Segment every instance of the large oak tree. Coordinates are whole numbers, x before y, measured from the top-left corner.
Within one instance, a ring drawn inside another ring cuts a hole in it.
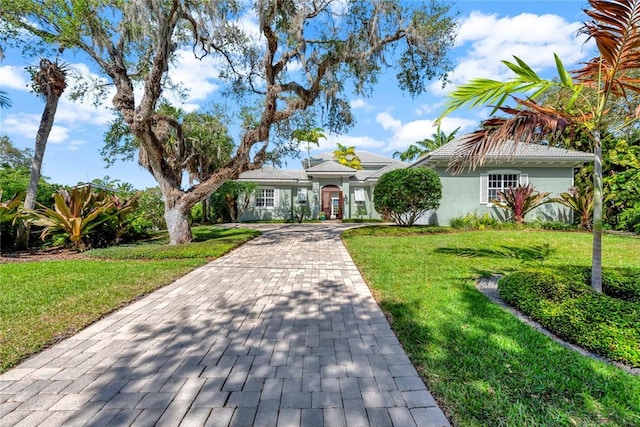
[[[286,125],[304,110],[315,107],[323,111],[324,127],[330,131],[344,130],[352,120],[345,95],[349,89],[365,96],[370,93],[380,74],[387,68],[395,68],[400,87],[415,95],[425,91],[427,80],[446,77],[449,66],[446,53],[453,44],[454,21],[447,4],[436,1],[408,2],[388,0],[260,0],[253,2],[227,0],[207,1],[175,0],[52,0],[46,1],[0,0],[0,17],[7,33],[28,34],[61,50],[80,50],[90,57],[115,86],[114,106],[139,142],[139,161],[154,177],[161,189],[166,204],[165,217],[172,244],[184,243],[192,238],[187,218],[189,209],[229,179],[234,179],[243,171],[259,168],[267,156],[272,128]],[[172,61],[178,49],[190,49],[196,57],[214,56],[222,80],[229,84],[227,95],[260,106],[253,120],[247,121],[233,157],[207,177],[187,188],[182,184],[187,156],[168,146],[162,135],[169,126],[180,139],[182,125],[171,117],[157,112],[170,68],[179,65]],[[243,22],[250,16],[256,17],[259,36],[250,34]]]

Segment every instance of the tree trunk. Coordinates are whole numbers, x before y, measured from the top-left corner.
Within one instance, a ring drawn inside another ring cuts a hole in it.
[[[173,204],[166,201],[165,204],[165,219],[170,239],[170,245],[174,245],[187,243],[192,240],[192,235],[188,217],[189,209],[180,204]]]
[[[45,150],[48,139],[53,123],[59,99],[59,95],[52,91],[46,99],[45,107],[42,114],[39,128],[36,137],[34,155],[31,169],[29,185],[24,202],[24,210],[34,210],[37,194],[38,184],[41,176],[41,172]],[[24,249],[28,247],[30,231],[30,224],[27,222],[21,222],[18,226],[16,240],[16,247]]]
[[[602,204],[603,192],[602,169],[602,144],[599,131],[594,131],[594,152],[595,156],[594,167],[594,184],[593,207],[593,237],[592,260],[592,270],[591,285],[594,291],[602,294]]]

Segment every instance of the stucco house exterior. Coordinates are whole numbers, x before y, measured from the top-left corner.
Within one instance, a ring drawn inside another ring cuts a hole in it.
[[[257,184],[258,188],[251,196],[252,200],[249,207],[240,218],[241,221],[280,219],[290,219],[295,211],[302,208],[308,211],[307,217],[318,218],[323,211],[326,219],[364,218],[369,219],[379,219],[380,215],[373,208],[373,189],[379,177],[387,171],[408,167],[406,163],[380,155],[364,151],[357,151],[363,170],[356,170],[342,165],[334,160],[332,153],[323,153],[302,162],[304,170],[288,170],[265,166],[261,169],[242,173],[237,181],[249,181]]]
[[[410,167],[428,167],[434,169],[442,180],[442,198],[438,209],[425,215],[419,222],[423,224],[448,225],[451,219],[471,213],[481,215],[487,213],[500,218],[504,211],[494,206],[490,201],[496,198],[498,192],[519,184],[531,183],[537,191],[553,193],[549,197],[556,197],[559,193],[567,191],[573,184],[574,169],[594,160],[594,154],[540,145],[510,142],[488,153],[483,166],[454,175],[448,170],[448,164],[461,145],[461,139],[459,138],[429,153],[413,163]],[[537,218],[549,221],[569,221],[571,213],[568,209],[556,203],[543,205],[526,215],[528,221]]]

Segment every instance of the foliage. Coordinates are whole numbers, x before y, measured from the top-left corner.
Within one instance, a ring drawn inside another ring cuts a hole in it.
[[[415,144],[411,144],[404,152],[395,151],[393,155],[394,158],[398,158],[402,161],[407,162],[411,162],[444,145],[454,140],[457,133],[460,128],[459,127],[449,134],[447,134],[441,130],[440,124],[438,123],[436,133],[432,134],[431,138],[427,138],[421,141],[417,141]]]
[[[628,231],[640,234],[640,206],[637,207],[629,208],[623,211],[619,216],[617,229],[622,230]]]
[[[611,297],[606,294],[607,287],[604,294],[595,293],[589,286],[590,270],[565,266],[557,269],[531,268],[513,273],[501,279],[499,283],[501,297],[510,304],[518,308],[560,337],[613,360],[620,361],[632,366],[640,367],[640,302]],[[622,285],[617,282],[616,290],[632,288],[637,293],[639,289],[635,283],[628,282]],[[632,279],[637,280],[640,274],[636,271]],[[602,277],[608,276],[606,269]]]
[[[235,223],[243,214],[248,208],[251,203],[251,195],[255,192],[258,187],[256,183],[244,181],[228,181],[218,190],[223,196],[231,221]]]
[[[164,218],[164,203],[162,199],[162,195],[158,187],[151,187],[139,192],[138,201],[138,207],[130,215],[128,222],[135,235],[141,235],[160,230],[166,230],[166,226]]]
[[[358,170],[362,169],[361,161],[356,152],[355,147],[348,147],[339,143],[337,143],[338,148],[332,152],[333,157],[336,161],[342,165]]]
[[[292,138],[300,142],[306,142],[307,154],[307,168],[311,167],[310,166],[310,149],[311,143],[319,147],[319,139],[326,137],[322,128],[318,127],[311,129],[297,129],[292,132]]]
[[[87,237],[106,221],[116,221],[118,217],[118,209],[114,209],[115,201],[105,191],[94,192],[90,186],[76,187],[69,192],[63,188],[53,195],[54,203],[54,209],[42,206],[34,213],[35,219],[32,224],[44,227],[40,236],[44,240],[49,234],[66,233],[74,246],[79,250],[85,250],[91,241]],[[131,210],[132,206],[126,206],[127,211]]]
[[[191,240],[188,218],[190,208],[207,197],[224,182],[235,178],[245,170],[258,168],[290,142],[292,125],[307,109],[321,114],[325,121],[322,126],[333,132],[342,132],[354,123],[346,91],[351,88],[359,95],[369,95],[381,72],[389,67],[395,69],[399,86],[415,97],[427,89],[427,81],[436,78],[444,80],[451,66],[446,54],[454,43],[455,21],[448,2],[402,2],[398,0],[354,0],[336,7],[332,1],[275,2],[271,1],[239,2],[232,0],[194,2],[190,1],[72,2],[61,0],[38,3],[28,0],[0,0],[3,16],[0,31],[16,35],[27,53],[44,45],[67,52],[81,51],[93,60],[100,74],[108,77],[115,86],[114,107],[138,143],[139,161],[156,178],[165,199],[167,223],[174,245]],[[182,122],[155,109],[173,83],[169,77],[179,54],[188,52],[199,58],[209,55],[216,64],[225,99],[240,110],[243,125],[235,155],[212,173],[202,177],[189,188],[183,188],[183,177],[191,152],[181,149],[186,143]],[[257,17],[258,26],[241,25],[247,15]],[[259,30],[259,35],[251,33],[247,28]],[[87,93],[86,83],[80,90]]]
[[[628,223],[628,211],[640,208],[640,136],[637,131],[625,138],[605,142],[605,149],[603,161],[603,169],[604,175],[603,180],[605,199],[605,219],[611,228],[622,230],[633,231],[633,225]]]
[[[12,103],[6,92],[2,90],[0,90],[0,108],[4,109],[5,108],[9,108],[12,104]]]
[[[613,135],[616,130],[607,131],[609,105],[613,102],[628,104],[629,111],[633,111],[637,105],[631,103],[640,92],[640,80],[636,77],[640,67],[640,58],[637,48],[640,44],[639,20],[640,4],[639,0],[588,0],[591,8],[584,11],[590,19],[582,25],[580,32],[596,42],[598,55],[586,62],[577,71],[567,72],[560,58],[555,56],[558,78],[553,80],[542,79],[532,68],[519,58],[514,57],[515,62],[502,61],[516,76],[504,82],[485,79],[476,79],[458,87],[451,93],[446,110],[441,117],[463,106],[491,105],[493,109],[490,117],[481,123],[480,129],[465,136],[460,149],[450,165],[455,171],[461,171],[465,167],[474,168],[483,163],[488,153],[505,141],[513,140],[519,143],[535,143],[552,144],[561,143],[575,135],[589,137],[595,158],[594,167],[592,286],[598,292],[602,292],[602,249],[603,185],[602,162],[603,136]],[[562,88],[568,94],[565,105],[541,104],[536,102],[536,97],[554,88]],[[623,121],[623,127],[627,127],[637,119],[631,116]],[[507,99],[514,99],[516,107],[503,106]],[[498,111],[507,117],[495,117]]]
[[[553,201],[561,204],[571,209],[581,228],[587,230],[591,230],[591,218],[593,210],[593,193],[590,187],[583,187],[573,186],[566,192],[560,193],[558,198],[554,198]]]
[[[545,199],[552,193],[548,192],[540,192],[536,191],[531,183],[524,185],[519,185],[516,187],[510,187],[503,191],[498,192],[498,199],[492,201],[493,204],[507,211],[511,215],[506,219],[513,219],[515,223],[520,224],[524,223],[526,214],[542,204],[553,202],[553,199]]]
[[[413,364],[417,367],[429,389],[454,426],[482,426],[595,425],[635,426],[640,416],[640,377],[625,372],[600,360],[591,359],[563,346],[522,322],[502,307],[493,303],[475,288],[477,278],[503,274],[530,266],[546,265],[560,269],[573,264],[588,270],[591,256],[591,234],[523,230],[441,233],[433,235],[407,236],[364,235],[369,229],[383,227],[364,227],[344,232],[343,239],[348,250],[372,291]],[[640,239],[604,234],[606,272],[620,268],[640,269]]]
[[[33,155],[33,151],[29,148],[21,150],[15,147],[10,139],[6,136],[0,136],[0,168],[6,169],[7,168],[30,168]]]
[[[439,176],[435,171],[427,168],[404,168],[387,172],[380,177],[374,189],[374,207],[381,215],[390,217],[392,221],[399,225],[410,226],[428,211],[437,208],[442,195],[442,188]]]
[[[300,204],[295,207],[295,208],[293,212],[293,220],[297,222],[298,223],[302,223],[305,217],[311,217],[311,211],[309,206],[305,204],[304,205]]]
[[[194,227],[195,242],[179,246],[168,246],[166,232],[161,241],[142,245],[113,247],[104,249],[86,251],[85,255],[96,259],[77,259],[61,261],[11,263],[0,264],[0,324],[0,372],[7,370],[31,354],[65,338],[96,321],[105,315],[154,290],[171,283],[191,270],[226,253],[260,233],[253,230]]]
[[[494,229],[500,227],[501,223],[499,220],[493,217],[488,212],[481,215],[474,213],[470,213],[462,217],[451,218],[450,227],[455,229],[472,230],[481,230],[487,228]]]
[[[21,215],[21,206],[23,202],[24,198],[24,193],[17,193],[10,199],[6,201],[2,201],[3,192],[0,189],[0,223],[10,222],[15,223],[16,219]]]

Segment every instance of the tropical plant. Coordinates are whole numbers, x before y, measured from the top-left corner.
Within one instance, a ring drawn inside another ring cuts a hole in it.
[[[578,133],[590,137],[595,157],[593,180],[594,184],[592,287],[596,292],[602,292],[602,226],[603,210],[602,135],[606,133],[606,123],[607,107],[611,101],[626,103],[628,93],[640,93],[640,80],[635,77],[640,66],[640,0],[589,0],[591,9],[585,11],[590,20],[584,23],[581,32],[594,40],[598,50],[598,55],[585,63],[581,68],[571,73],[567,72],[560,58],[554,55],[559,79],[552,80],[543,79],[525,62],[515,56],[515,62],[503,61],[515,74],[513,78],[504,82],[487,79],[476,79],[455,89],[449,96],[447,107],[439,119],[464,106],[492,105],[491,117],[482,122],[480,129],[463,137],[460,149],[450,165],[453,170],[459,172],[466,167],[473,168],[483,163],[486,156],[491,150],[509,140],[519,143],[562,143],[564,138]],[[561,87],[570,94],[563,105],[539,104],[535,100],[538,96],[554,87]],[[506,100],[513,98],[517,107],[504,106]],[[637,119],[631,116],[624,124],[628,125]],[[504,113],[507,117],[495,117],[496,112]],[[589,102],[595,92],[596,102]],[[516,97],[519,92],[527,97]]]
[[[393,157],[405,162],[411,162],[442,146],[455,139],[456,135],[460,128],[459,127],[449,134],[447,134],[441,130],[440,123],[438,123],[436,133],[432,134],[431,138],[427,138],[410,145],[404,152],[394,151]]]
[[[43,2],[28,0],[0,0],[0,32],[13,34],[16,44],[22,42],[27,48],[40,41],[64,52],[80,50],[93,61],[97,71],[114,83],[113,105],[139,143],[139,159],[161,188],[166,206],[165,217],[172,244],[187,243],[192,237],[189,222],[189,210],[223,184],[247,170],[260,168],[273,151],[268,145],[289,143],[290,131],[279,134],[278,130],[288,129],[307,109],[325,113],[327,130],[342,133],[354,123],[345,91],[352,89],[358,94],[369,95],[381,72],[392,66],[401,88],[416,96],[424,92],[430,79],[445,78],[452,66],[446,54],[454,44],[455,18],[450,12],[451,5],[445,1],[407,2],[396,0],[353,0],[341,3],[327,0],[267,1],[208,0],[204,1],[82,1],[54,0]],[[182,124],[172,117],[156,112],[156,107],[172,83],[170,77],[172,68],[180,65],[177,55],[190,53],[200,58],[209,55],[217,66],[220,82],[226,86],[225,97],[240,108],[255,105],[253,120],[246,121],[234,156],[215,172],[191,187],[183,186],[186,153],[167,149],[158,132],[171,127],[182,140]],[[254,17],[257,25],[247,26],[241,23],[246,16]]]
[[[42,97],[46,101],[36,136],[34,154],[31,169],[30,179],[24,202],[24,210],[31,210],[35,207],[43,160],[47,142],[52,128],[60,97],[67,86],[66,77],[68,70],[68,66],[57,61],[52,62],[43,57],[40,61],[38,70],[31,70],[32,76],[32,85],[34,92]],[[30,226],[27,221],[18,226],[16,241],[18,247],[24,248],[28,246]]]
[[[428,168],[402,168],[385,173],[379,179],[374,189],[374,207],[383,217],[387,217],[397,224],[404,226],[411,226],[428,211],[438,207],[442,194],[442,188],[440,178],[436,172]]]
[[[103,223],[106,227],[106,231],[111,231],[113,234],[113,238],[108,238],[105,242],[105,244],[115,243],[116,245],[119,244],[125,235],[130,233],[130,230],[133,228],[131,224],[132,214],[139,207],[140,191],[129,197],[121,197],[115,194],[108,195],[112,202],[112,206],[103,213],[108,219]]]
[[[3,192],[0,189],[0,223],[11,222],[15,222],[21,213],[21,209],[24,198],[24,193],[17,193],[10,199],[6,201],[2,201]]]
[[[45,239],[48,235],[56,233],[66,233],[72,244],[79,250],[85,250],[87,246],[86,237],[96,229],[104,222],[109,220],[114,214],[108,215],[107,213],[114,205],[114,201],[104,192],[93,192],[90,186],[74,187],[69,193],[66,189],[61,189],[53,195],[54,203],[54,209],[43,206],[33,212],[35,218],[31,223],[44,228],[41,234],[41,239]]]
[[[9,108],[12,104],[10,99],[5,91],[1,90],[0,91],[0,108]]]
[[[161,192],[158,187],[152,187],[139,191],[138,202],[138,208],[133,211],[128,219],[129,224],[137,235],[148,233],[152,231],[165,230],[166,226],[164,218],[164,205]]]
[[[580,227],[586,230],[592,230],[591,219],[593,211],[593,193],[590,187],[571,186],[568,191],[559,194],[559,198],[555,198],[554,201],[563,205],[571,209],[579,223]]]
[[[510,187],[503,191],[497,193],[498,198],[491,202],[496,206],[506,210],[510,214],[506,220],[512,220],[517,224],[521,224],[525,222],[525,215],[540,205],[554,201],[553,199],[545,199],[552,193],[548,192],[540,192],[536,191],[531,183],[524,185],[519,185],[515,187]]]
[[[335,160],[339,163],[343,165],[357,170],[361,170],[362,166],[361,161],[356,152],[355,147],[348,147],[339,143],[337,143],[338,148],[332,153]]]
[[[297,129],[292,132],[292,138],[300,142],[305,142],[307,151],[307,168],[311,167],[310,166],[310,149],[311,143],[319,147],[319,138],[326,138],[322,128],[317,127],[312,129]]]

